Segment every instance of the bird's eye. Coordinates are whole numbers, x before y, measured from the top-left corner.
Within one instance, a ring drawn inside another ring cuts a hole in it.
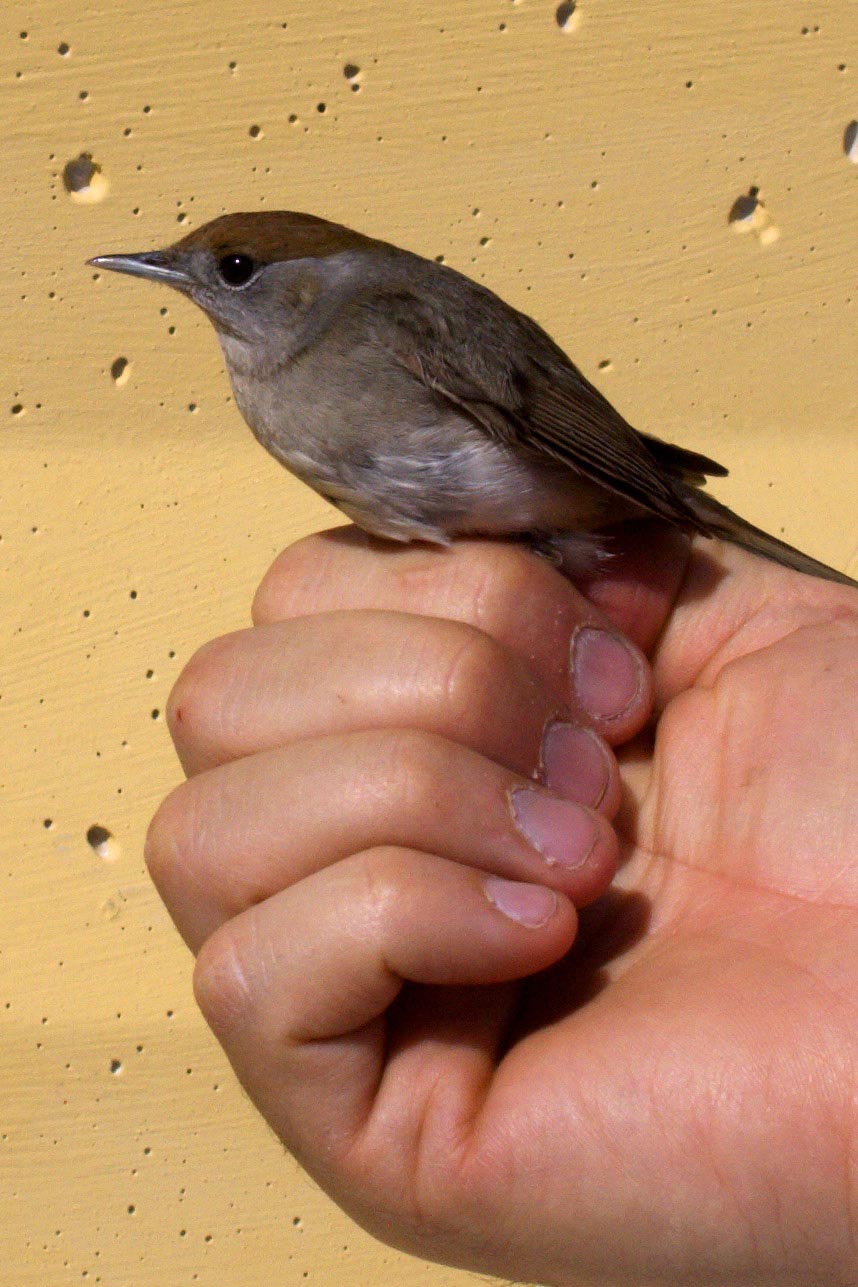
[[[231,253],[222,257],[218,264],[218,272],[225,283],[230,286],[237,287],[242,286],[250,280],[256,268],[255,262],[251,256],[243,253]]]

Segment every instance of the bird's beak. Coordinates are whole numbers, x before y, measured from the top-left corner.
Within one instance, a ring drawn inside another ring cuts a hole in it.
[[[132,254],[117,254],[97,256],[88,260],[87,264],[94,267],[164,282],[180,289],[189,287],[193,281],[187,271],[177,265],[170,255],[162,251],[152,251]]]

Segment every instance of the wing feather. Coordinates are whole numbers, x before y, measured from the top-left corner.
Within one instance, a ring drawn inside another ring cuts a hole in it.
[[[440,399],[466,413],[488,433],[524,451],[547,456],[638,505],[689,530],[706,531],[706,527],[673,483],[695,481],[706,473],[722,474],[727,472],[708,458],[636,432],[537,324],[508,306],[486,289],[446,267],[418,260],[431,274],[431,289],[418,290],[400,280],[395,287],[367,302],[375,316],[376,334],[407,369]]]

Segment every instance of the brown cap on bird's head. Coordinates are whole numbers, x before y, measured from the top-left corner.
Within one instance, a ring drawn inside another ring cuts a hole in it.
[[[243,284],[259,266],[269,263],[311,258],[319,259],[350,250],[396,251],[390,244],[364,235],[342,225],[302,212],[280,211],[260,211],[227,214],[208,222],[163,250],[98,256],[87,261],[91,266],[161,281],[190,294],[195,283],[189,268],[197,252],[204,252],[223,267],[224,282],[234,286]]]
[[[233,253],[248,253],[259,263],[311,257],[321,258],[350,249],[385,248],[388,243],[374,239],[337,223],[306,213],[289,211],[232,212],[221,216],[190,232],[169,248],[178,251],[204,247],[217,256]]]

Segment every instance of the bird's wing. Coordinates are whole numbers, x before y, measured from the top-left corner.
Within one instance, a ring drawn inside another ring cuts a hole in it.
[[[727,472],[706,458],[644,436],[633,429],[535,322],[505,305],[484,288],[451,272],[456,281],[455,298],[445,308],[444,291],[416,292],[401,286],[376,301],[385,319],[375,332],[406,368],[438,397],[462,410],[491,435],[519,448],[551,457],[611,491],[689,530],[705,531],[705,526],[673,485],[673,480],[691,481],[705,472]]]
[[[701,485],[707,477],[726,477],[729,473],[727,468],[702,454],[659,439],[637,430],[647,449],[654,457],[671,475],[690,485]]]

